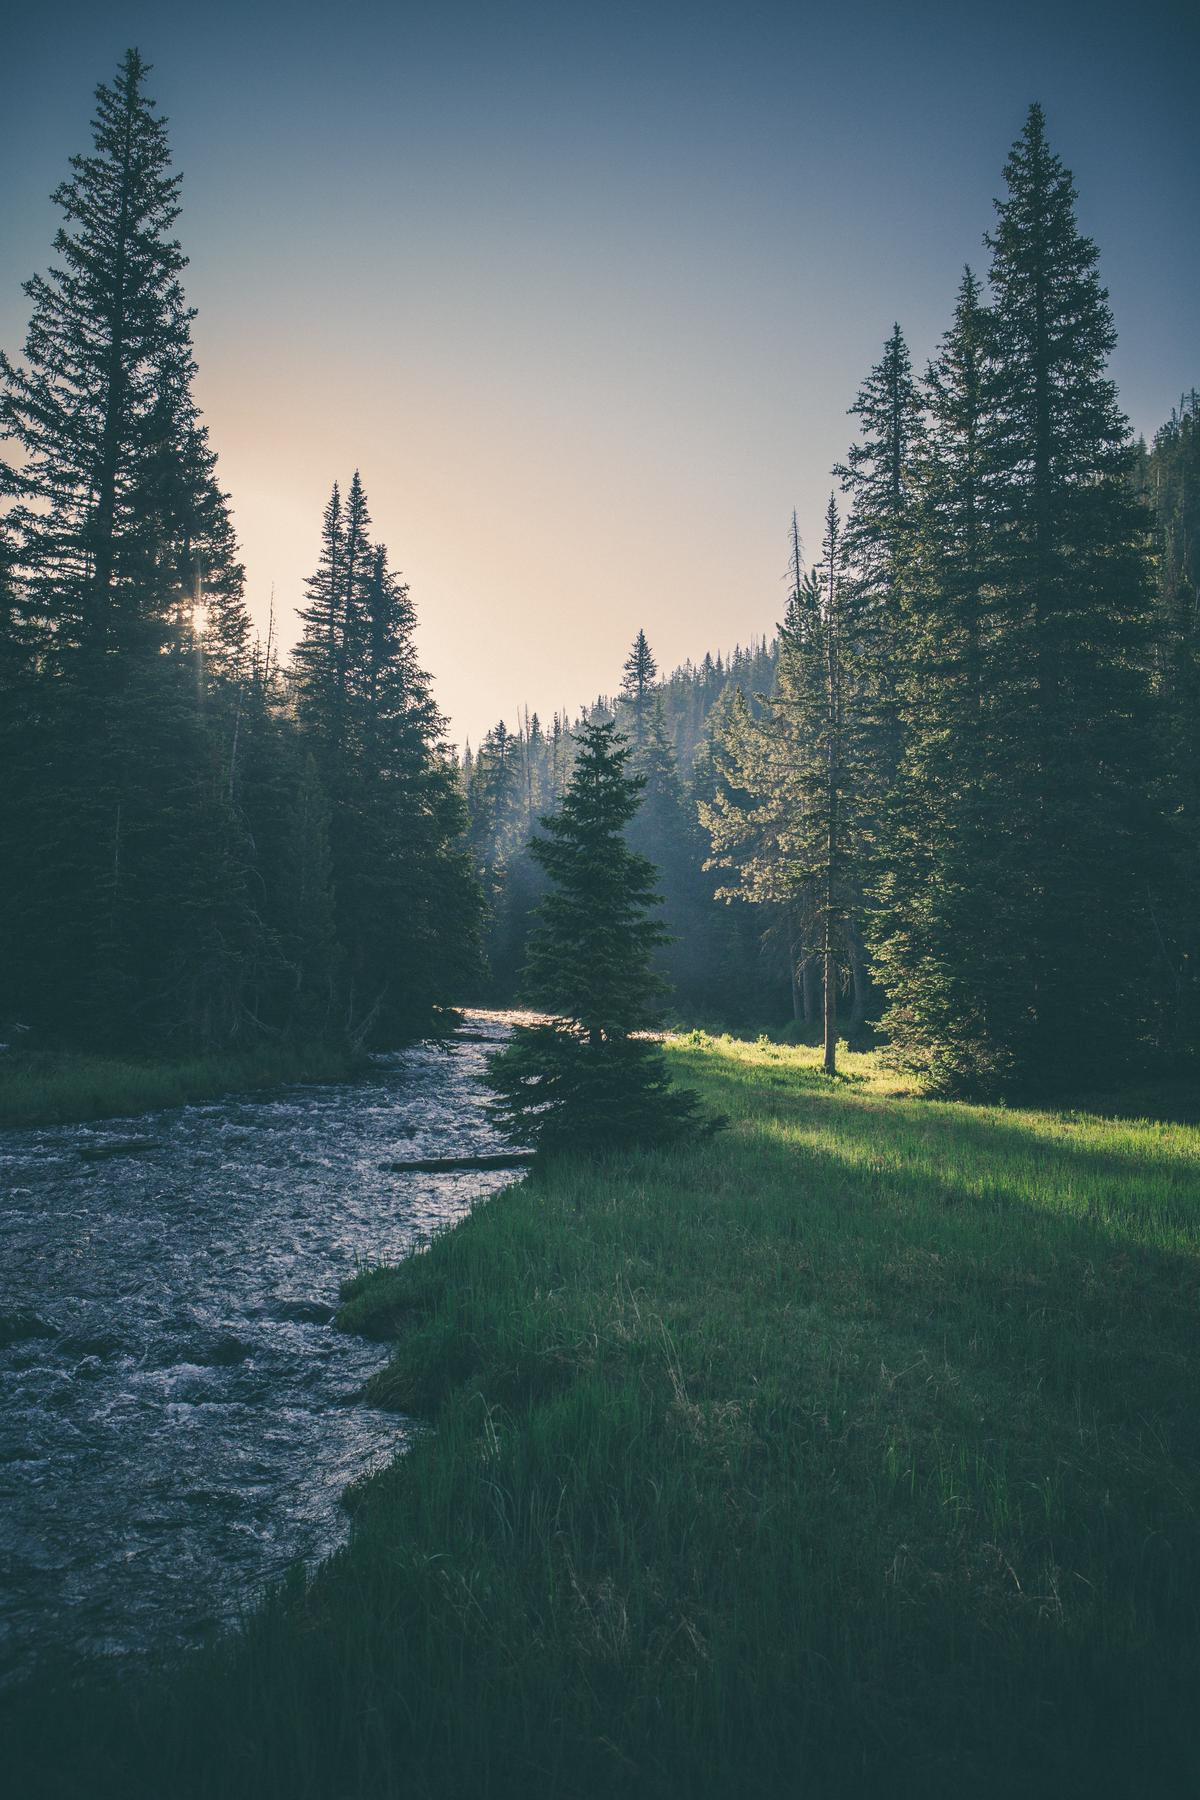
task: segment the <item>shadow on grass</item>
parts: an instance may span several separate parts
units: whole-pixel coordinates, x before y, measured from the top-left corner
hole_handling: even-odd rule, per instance
[[[1066,1092],[1057,1103],[1063,1109],[1118,1121],[1139,1122],[1200,1126],[1200,1068],[1191,1080],[1170,1079],[1155,1083],[1138,1084],[1115,1092]]]

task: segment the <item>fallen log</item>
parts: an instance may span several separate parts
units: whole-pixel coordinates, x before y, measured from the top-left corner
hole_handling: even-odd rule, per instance
[[[159,1147],[161,1140],[146,1137],[123,1139],[105,1139],[79,1145],[79,1155],[86,1160],[100,1160],[108,1158],[140,1153]]]
[[[484,1154],[385,1162],[380,1166],[387,1172],[451,1172],[461,1170],[504,1170],[528,1165],[534,1158],[534,1151],[511,1150],[500,1154]]]

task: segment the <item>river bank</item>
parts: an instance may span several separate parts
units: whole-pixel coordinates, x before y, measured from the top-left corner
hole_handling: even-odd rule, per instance
[[[412,1435],[411,1421],[355,1402],[367,1378],[387,1361],[385,1348],[331,1327],[341,1283],[360,1268],[398,1260],[512,1177],[439,1165],[500,1146],[488,1127],[478,1077],[494,1023],[478,1017],[468,1040],[375,1056],[355,1078],[241,1093],[114,1122],[4,1130],[0,1143],[0,1688],[19,1685],[48,1663],[87,1661],[131,1681],[145,1667],[211,1641],[298,1560],[311,1568],[346,1540],[350,1522],[341,1498],[346,1486],[384,1465]],[[439,1160],[438,1170],[395,1172],[402,1158]]]
[[[19,1128],[123,1117],[174,1106],[203,1103],[233,1092],[261,1091],[297,1082],[343,1081],[362,1071],[366,1059],[340,1044],[289,1045],[260,1043],[244,1051],[172,1060],[144,1060],[66,1052],[23,1053],[10,1050],[0,1057],[0,1128]]]
[[[1187,1125],[920,1102],[862,1056],[830,1083],[810,1050],[694,1037],[670,1048],[675,1070],[731,1121],[727,1132],[694,1150],[556,1165],[474,1211],[423,1254],[348,1284],[340,1323],[397,1344],[369,1397],[436,1420],[437,1431],[355,1492],[356,1536],[307,1589],[293,1583],[235,1639],[121,1698],[85,1689],[33,1701],[19,1722],[34,1793],[95,1794],[206,1796],[554,1796],[909,1795],[1183,1795],[1195,1777],[1200,1575],[1200,1436],[1195,1415],[1200,1133]]]

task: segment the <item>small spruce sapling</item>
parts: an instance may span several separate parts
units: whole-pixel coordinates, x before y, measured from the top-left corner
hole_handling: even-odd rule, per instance
[[[559,811],[541,821],[546,835],[533,838],[530,851],[552,881],[530,940],[523,985],[527,1002],[551,1015],[544,1023],[516,1027],[510,1044],[492,1059],[486,1079],[493,1093],[490,1112],[510,1140],[550,1153],[564,1149],[594,1151],[657,1144],[715,1128],[715,1122],[701,1122],[695,1095],[671,1086],[661,1046],[651,1034],[659,1023],[663,984],[650,968],[650,953],[666,939],[663,925],[650,914],[656,902],[653,866],[627,846],[623,832],[638,808],[642,779],[625,773],[630,751],[611,722],[581,727],[576,763]]]

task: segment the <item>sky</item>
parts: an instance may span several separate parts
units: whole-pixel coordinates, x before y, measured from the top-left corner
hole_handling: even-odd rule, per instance
[[[1200,8],[1193,1],[886,5],[575,3],[226,4],[226,0],[6,6],[0,102],[0,346],[19,351],[29,312],[20,282],[48,265],[57,215],[49,199],[71,153],[88,148],[93,89],[132,44],[144,54],[184,180],[181,224],[204,410],[241,541],[254,619],[265,626],[272,588],[284,643],[292,640],[330,486],[360,468],[378,536],[412,585],[422,655],[458,743],[526,705],[546,716],[615,689],[630,640],[644,628],[663,669],[771,632],[783,609],[791,509],[814,559],[831,476],[854,431],[846,410],[896,320],[920,368],[935,350],[965,261],[981,271],[1004,159],[1034,98],[1044,105],[1051,143],[1077,177],[1081,226],[1097,241],[1120,337],[1112,368],[1134,428],[1149,437],[1200,374],[1199,108]]]

